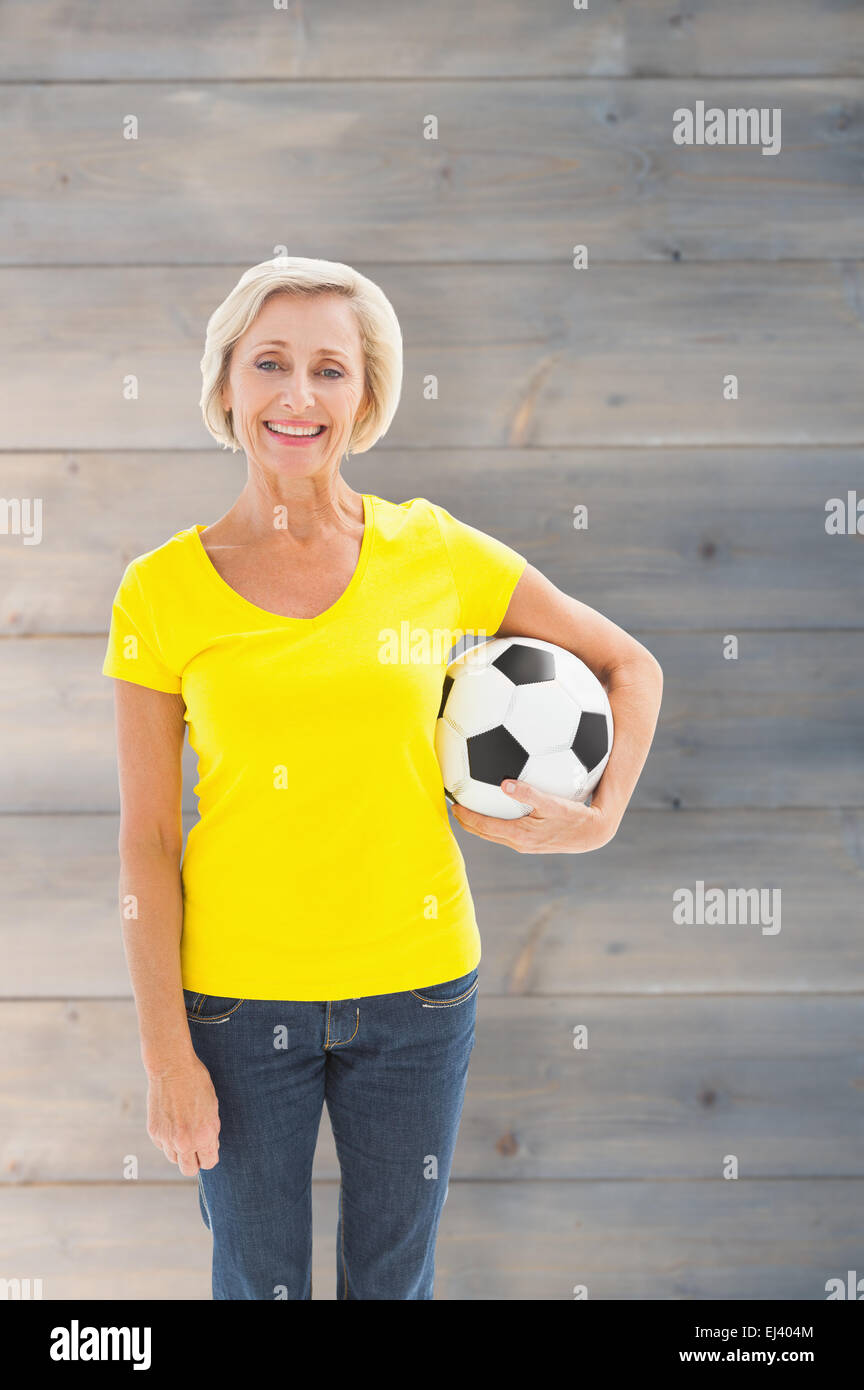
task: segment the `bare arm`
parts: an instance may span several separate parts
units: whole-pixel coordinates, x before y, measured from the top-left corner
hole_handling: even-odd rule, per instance
[[[215,1164],[218,1147],[218,1108],[209,1075],[198,1059],[192,1045],[183,996],[180,957],[183,906],[180,870],[182,851],[182,751],[185,728],[183,696],[165,693],[119,679],[114,681],[121,813],[119,848],[121,867],[119,888],[124,944],[138,1015],[142,1060],[149,1079],[148,1134],[186,1176]]]
[[[451,809],[456,820],[473,833],[523,852],[582,852],[601,847],[614,837],[645,763],[655,731],[662,695],[663,680],[660,665],[646,648],[605,616],[567,595],[529,564],[518,582],[496,636],[525,636],[547,641],[573,652],[590,668],[607,690],[615,727],[613,749],[590,806],[540,794],[533,795],[533,814],[513,822],[487,817],[457,805]],[[517,782],[513,795],[525,803],[524,785]]]
[[[662,699],[663,679],[661,666],[647,648],[605,616],[562,591],[530,564],[519,580],[497,636],[524,635],[555,643],[578,656],[606,687],[614,722],[615,736],[609,761],[592,799],[592,808],[603,813],[610,839],[619,826],[645,764],[653,740]]]

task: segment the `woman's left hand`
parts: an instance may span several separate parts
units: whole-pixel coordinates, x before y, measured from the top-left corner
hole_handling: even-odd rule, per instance
[[[501,789],[516,801],[532,807],[531,813],[514,820],[483,815],[456,803],[450,807],[453,815],[465,829],[487,840],[508,846],[522,853],[583,853],[602,847],[613,839],[618,824],[611,824],[601,807],[571,800],[542,792],[521,781],[501,782]]]

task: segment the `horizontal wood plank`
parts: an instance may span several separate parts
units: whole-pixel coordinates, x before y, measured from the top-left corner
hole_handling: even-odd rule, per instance
[[[664,701],[653,747],[634,795],[633,806],[684,809],[723,807],[860,807],[864,802],[864,713],[860,697],[864,674],[864,651],[857,633],[823,631],[742,633],[738,660],[723,659],[722,633],[639,633],[664,668]],[[3,644],[4,678],[0,691],[0,812],[113,811],[118,805],[112,680],[100,674],[106,639],[93,637],[7,639]],[[184,808],[194,810],[195,757],[186,741]]]
[[[399,503],[421,494],[520,551],[563,591],[604,612],[623,628],[653,629],[856,628],[864,611],[864,581],[858,536],[828,534],[826,505],[836,498],[847,508],[849,490],[864,498],[864,449],[741,449],[542,449],[373,451],[343,469],[353,487]],[[177,455],[172,452],[6,454],[0,465],[6,499],[39,498],[42,504],[40,540],[35,546],[21,534],[4,536],[0,545],[0,634],[105,633],[112,599],[126,563],[194,522],[212,523],[232,506],[244,481],[237,455],[201,450]],[[587,527],[574,529],[576,507],[586,507]]]
[[[589,1300],[825,1300],[826,1281],[859,1266],[862,1237],[862,1181],[718,1181],[713,1182],[451,1183],[441,1225],[436,1262],[437,1300],[572,1301],[576,1285],[587,1286]],[[41,1277],[45,1300],[86,1299],[204,1300],[210,1297],[210,1239],[200,1218],[194,1181],[166,1185],[124,1184],[0,1189],[5,1267],[20,1277]],[[313,1183],[313,1299],[335,1299],[336,1183]]]
[[[471,835],[451,821],[465,858],[483,944],[483,995],[632,995],[858,991],[864,965],[864,944],[860,930],[860,880],[864,865],[864,811],[754,811],[737,808],[715,811],[628,811],[614,841],[590,855],[520,855]],[[117,897],[117,818],[83,815],[4,816],[0,825],[0,880],[4,885],[0,922],[0,998],[129,997],[130,983],[122,946]],[[757,925],[678,925],[673,920],[673,893],[701,881],[708,887],[780,890],[780,931],[770,936]]]
[[[435,82],[228,83],[211,88],[165,84],[12,85],[0,90],[3,123],[17,134],[5,151],[5,196],[0,207],[0,263],[38,265],[255,263],[284,243],[295,254],[363,261],[507,263],[493,273],[499,293],[514,261],[545,262],[568,270],[574,244],[586,244],[592,266],[613,262],[818,260],[860,256],[861,85],[854,80],[690,79],[667,80]],[[765,157],[761,148],[777,138],[776,115],[757,144],[679,145],[673,138],[675,110],[708,107],[780,111],[779,151]],[[438,119],[438,139],[423,138],[429,115]],[[123,138],[128,115],[138,120],[137,138]]]
[[[439,0],[432,25],[426,7],[401,0],[378,0],[371,15],[348,0],[333,0],[325,7],[249,8],[231,0],[186,0],[180,11],[171,0],[148,0],[147,7],[104,8],[82,0],[6,0],[4,7],[4,71],[8,78],[68,80],[140,78],[355,79],[383,78],[577,76],[860,74],[864,69],[864,35],[860,10],[833,0],[729,0],[720,9],[710,3],[676,7],[663,0],[595,0],[581,13],[555,4],[533,8],[515,0],[466,6],[457,0]]]
[[[726,1154],[736,1154],[748,1178],[864,1177],[860,1091],[864,1061],[864,999],[831,996],[589,999],[585,994],[541,1000],[487,997],[482,994],[454,1176],[462,1179],[653,1178],[720,1178]],[[140,1179],[169,1182],[177,1173],[146,1136],[146,1083],[140,1064],[134,1006],[131,1001],[7,1001],[0,1005],[0,1045],[16,1061],[0,1100],[0,1182],[119,1181],[132,1156]],[[339,1177],[330,1125],[325,1119],[319,1135],[316,1175]],[[360,1002],[359,1031],[375,1001]],[[584,1029],[588,1046],[574,1047],[575,1029]]]
[[[634,265],[572,270],[566,260],[557,266],[357,266],[382,286],[399,314],[406,347],[402,401],[380,456],[420,445],[442,449],[617,446],[860,445],[864,439],[864,394],[859,390],[864,263],[679,265],[658,269]],[[234,285],[245,265],[220,268],[2,269],[0,278],[8,329],[0,345],[0,397],[6,450],[213,448],[200,419],[200,361],[207,317]],[[739,400],[723,400],[723,380],[730,372],[739,378]],[[423,400],[423,382],[430,373],[438,379],[438,401]],[[51,372],[50,409],[44,408],[47,359],[63,364]],[[125,378],[136,377],[138,400],[123,399]],[[246,471],[240,453],[235,456],[239,489]],[[271,253],[266,245],[251,260]]]
[[[443,1221],[437,1297],[449,1300],[572,1300],[576,1286],[586,1286],[588,1299],[824,1300],[826,1279],[844,1276],[861,1244],[861,1204],[857,1184],[839,1181],[769,1183],[719,1180],[702,1184],[598,1182],[563,1185],[552,1181],[530,1185],[452,1184]]]

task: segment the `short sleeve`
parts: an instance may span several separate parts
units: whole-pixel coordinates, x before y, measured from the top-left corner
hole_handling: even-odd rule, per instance
[[[432,504],[453,576],[460,603],[459,626],[466,632],[482,632],[491,637],[500,627],[517,583],[528,563],[527,558],[500,540],[468,524],[458,520],[442,507]]]
[[[150,608],[145,599],[133,561],[127,567],[113,600],[107,648],[102,668],[103,674],[168,693],[179,693],[182,689],[181,677],[166,665],[161,654],[158,635]]]

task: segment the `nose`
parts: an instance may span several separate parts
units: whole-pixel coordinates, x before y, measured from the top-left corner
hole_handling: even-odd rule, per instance
[[[280,394],[280,404],[292,412],[300,415],[315,403],[315,395],[312,383],[306,374],[293,372],[284,380]]]

